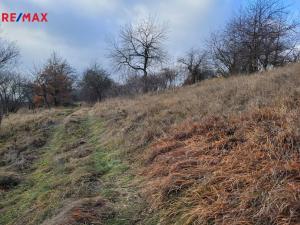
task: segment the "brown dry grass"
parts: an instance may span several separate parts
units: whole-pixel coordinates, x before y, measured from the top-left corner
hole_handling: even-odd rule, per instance
[[[77,116],[84,118],[88,115],[101,121],[94,129],[92,142],[101,137],[101,145],[114,145],[121,149],[122,154],[117,153],[121,160],[131,159],[133,171],[142,170],[145,180],[142,184],[144,194],[155,210],[160,208],[161,223],[170,224],[293,224],[299,223],[300,203],[300,161],[299,157],[300,101],[300,63],[269,72],[248,76],[240,76],[208,80],[196,85],[158,93],[140,96],[133,99],[114,99],[101,103],[90,109],[82,109],[63,120],[64,129],[60,131],[69,138],[74,137],[72,131],[80,132],[78,137],[86,136],[92,123],[78,123]],[[28,134],[28,130],[40,130],[45,122],[55,123],[54,117],[62,119],[70,113],[61,116],[58,108],[53,111],[43,111],[33,115],[25,112],[5,118],[0,135],[0,147],[6,150],[4,139],[11,139],[11,134],[21,141],[12,144],[23,147],[23,136],[36,137]],[[53,159],[59,162],[74,161],[74,157],[85,165],[88,161],[80,160],[90,153],[90,146],[79,140],[84,145],[75,147],[71,142],[72,151],[64,151],[63,145],[68,146],[69,139],[60,140],[61,133],[58,129],[56,137],[61,143],[50,146],[55,150]],[[78,165],[66,168],[71,172],[77,168]],[[103,158],[97,158],[101,170]],[[86,126],[83,133],[81,135],[81,126]],[[76,170],[77,177],[82,177]],[[152,214],[146,209],[145,214]]]
[[[90,112],[106,120],[106,135],[120,141],[132,162],[142,165],[145,182],[143,186],[145,195],[154,208],[166,213],[162,216],[162,222],[168,224],[300,224],[300,161],[299,157],[300,139],[299,135],[300,123],[300,64],[295,64],[279,69],[254,75],[212,79],[190,87],[186,87],[155,94],[150,94],[130,99],[116,99],[97,104]]]
[[[61,209],[59,214],[53,218],[44,222],[43,225],[64,225],[93,224],[102,225],[106,224],[102,221],[106,218],[112,215],[112,210],[101,197],[97,197],[93,198],[87,198],[79,200],[74,202],[68,203],[68,205]]]
[[[56,109],[52,109],[48,110],[40,109],[41,110],[37,110],[33,113],[32,111],[24,110],[20,110],[20,112],[13,114],[8,115],[10,116],[4,117],[3,124],[1,124],[1,126],[2,132],[6,131],[9,129],[11,129],[26,125],[27,124],[31,124],[45,120],[48,118],[53,118],[56,114],[60,112],[62,110]]]
[[[265,108],[252,111],[239,116],[219,117],[210,117],[198,123],[185,123],[175,129],[170,136],[159,141],[148,151],[147,164],[144,174],[149,180],[145,186],[145,194],[154,207],[165,207],[167,211],[167,224],[213,224],[300,224],[300,145],[299,121],[300,110]]]
[[[180,88],[156,94],[150,94],[137,97],[133,99],[119,98],[100,103],[93,108],[92,113],[102,118],[107,124],[107,137],[113,136],[123,141],[129,151],[141,150],[155,139],[165,134],[174,125],[178,124],[188,118],[194,121],[198,121],[207,116],[216,115],[227,115],[233,113],[239,113],[254,108],[269,107],[293,104],[299,103],[300,89],[300,63],[276,70],[249,76],[241,76],[231,77],[227,79],[223,78],[218,78],[205,81],[197,85]]]

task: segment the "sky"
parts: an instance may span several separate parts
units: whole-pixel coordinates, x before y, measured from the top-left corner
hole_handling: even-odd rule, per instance
[[[48,13],[48,23],[39,23],[35,24],[31,23],[0,23],[0,37],[15,42],[19,48],[21,55],[18,69],[30,73],[34,67],[41,67],[54,50],[60,56],[64,58],[80,73],[88,66],[96,62],[100,64],[107,70],[114,74],[114,71],[108,58],[109,42],[116,37],[121,27],[129,23],[133,23],[150,15],[153,16],[163,23],[167,24],[168,28],[168,39],[165,46],[170,56],[170,61],[176,61],[176,58],[182,55],[191,48],[199,48],[203,47],[211,32],[222,28],[232,15],[238,12],[242,4],[250,0],[58,0],[0,0],[0,12],[44,12]],[[296,15],[300,14],[300,0],[284,0],[291,3],[291,10]]]

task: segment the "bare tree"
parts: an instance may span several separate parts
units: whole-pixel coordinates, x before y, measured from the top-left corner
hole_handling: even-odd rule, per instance
[[[166,56],[163,46],[163,42],[166,40],[167,36],[166,28],[158,24],[156,20],[149,18],[150,19],[144,20],[136,25],[132,25],[132,24],[125,26],[121,29],[119,39],[113,44],[113,48],[111,52],[111,57],[116,65],[118,69],[126,68],[134,71],[142,75],[143,81],[144,83],[143,92],[148,92],[147,78],[151,68],[159,63],[163,62]]]
[[[2,69],[7,66],[9,65],[17,59],[19,55],[19,51],[15,44],[14,43],[3,40],[0,40],[0,69]]]
[[[24,79],[19,75],[15,73],[7,71],[1,71],[0,74],[0,95],[1,111],[3,114],[7,114],[11,112],[15,112],[23,105],[24,101],[24,88],[23,90]]]
[[[239,32],[237,32],[237,28],[244,25],[236,26],[237,20],[236,18],[228,24],[223,32],[212,33],[209,44],[210,49],[215,68],[216,68],[218,73],[225,75],[230,74],[235,74],[240,72],[244,70],[243,68],[247,63],[244,61],[246,57],[245,58],[246,51],[241,39]]]
[[[290,19],[288,8],[281,0],[256,0],[248,5],[245,9],[241,10],[241,13],[230,21],[222,32],[212,35],[211,42],[211,48],[214,61],[220,72],[225,73],[251,73],[266,69],[270,66],[281,66],[290,61],[292,53],[296,46],[297,42],[295,34],[298,26],[297,22]]]
[[[188,73],[187,77],[185,81],[186,84],[192,84],[196,83],[205,79],[210,75],[211,71],[209,68],[208,57],[208,56],[207,52],[193,49],[192,49],[185,55],[187,56],[178,59],[178,62],[182,64],[184,68]]]
[[[0,69],[3,69],[9,65],[14,61],[16,60],[19,55],[19,51],[15,45],[14,44],[4,40],[0,40]],[[3,104],[2,100],[1,99],[0,110],[0,126],[4,115],[5,107]],[[5,84],[6,86],[7,78],[5,78],[4,80],[4,74],[0,75],[0,87],[3,87]]]

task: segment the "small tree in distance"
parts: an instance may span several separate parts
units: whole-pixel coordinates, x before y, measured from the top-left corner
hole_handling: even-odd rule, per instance
[[[67,61],[60,58],[54,53],[50,57],[45,65],[41,70],[36,73],[35,83],[35,89],[34,87],[35,92],[34,101],[36,105],[40,106],[44,105],[48,107],[53,106],[59,106],[63,105],[70,104],[72,100],[72,93],[74,78],[74,71]]]
[[[208,78],[211,74],[212,72],[210,68],[209,67],[208,58],[209,56],[207,52],[194,49],[192,49],[183,57],[178,59],[178,62],[182,65],[184,70],[188,72],[187,77],[184,82],[184,84],[194,84]]]
[[[147,19],[142,21],[136,25],[131,24],[123,27],[120,32],[119,38],[114,44],[110,55],[117,68],[117,69],[121,69],[126,68],[134,71],[138,74],[142,74],[143,84],[143,93],[148,92],[147,78],[151,68],[156,65],[163,62],[166,57],[166,52],[164,51],[163,44],[167,37],[167,32],[166,28],[158,24],[156,20],[152,18]]]
[[[83,99],[84,100],[88,102],[93,103],[100,101],[101,101],[106,97],[107,91],[111,88],[114,83],[112,79],[110,78],[108,73],[98,65],[96,64],[84,71],[83,77],[80,83],[80,87],[81,91],[80,92]]]
[[[19,56],[19,51],[15,44],[4,40],[0,40],[0,69],[2,70],[13,63]],[[8,89],[7,82],[10,83],[11,80],[2,73],[0,76],[0,87],[3,87],[2,94],[0,92],[0,126],[4,115],[4,114],[6,110],[4,102],[4,100],[6,96],[3,95],[3,92]]]

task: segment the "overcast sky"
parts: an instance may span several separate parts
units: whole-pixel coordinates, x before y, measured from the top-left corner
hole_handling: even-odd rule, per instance
[[[28,71],[32,70],[33,66],[41,66],[53,51],[57,52],[60,56],[66,58],[71,65],[80,73],[85,67],[96,61],[103,65],[104,68],[111,71],[109,60],[107,58],[107,50],[108,40],[116,36],[121,26],[147,16],[148,14],[153,15],[163,22],[168,24],[169,28],[169,38],[166,44],[167,49],[173,61],[179,56],[185,53],[190,47],[201,47],[206,39],[209,38],[209,33],[222,27],[232,14],[236,13],[245,0],[58,0],[22,0],[17,1],[5,0],[0,0],[0,12],[48,12],[48,23],[35,24],[11,23],[1,24],[1,36],[16,42],[20,49],[21,53],[21,57],[20,61],[22,70]],[[298,14],[300,9],[300,0],[286,0],[292,3],[292,9],[293,13]]]

